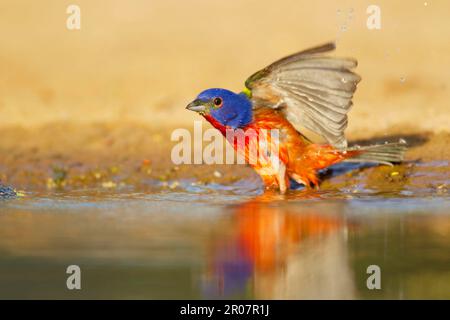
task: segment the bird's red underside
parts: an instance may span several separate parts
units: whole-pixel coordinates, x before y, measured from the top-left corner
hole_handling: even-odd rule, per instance
[[[348,158],[355,156],[360,151],[353,151],[343,152],[336,149],[329,145],[320,145],[311,143],[301,136],[289,121],[288,121],[276,110],[265,108],[255,110],[253,122],[243,128],[244,132],[251,129],[257,132],[263,130],[278,129],[280,133],[279,148],[279,158],[286,167],[286,183],[289,187],[289,178],[294,175],[302,180],[307,187],[318,184],[317,171],[325,168]],[[267,187],[279,187],[279,183],[275,176],[261,174],[261,164],[257,163],[251,165],[260,175]],[[247,162],[249,162],[249,148],[250,142],[246,139],[244,147],[235,142],[231,141],[236,150],[243,153]],[[227,127],[221,124],[209,115],[204,115],[205,119],[209,122],[226,137]]]

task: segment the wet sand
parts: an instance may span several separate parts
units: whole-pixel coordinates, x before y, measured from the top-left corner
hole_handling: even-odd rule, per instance
[[[1,181],[21,190],[43,190],[61,187],[67,189],[93,187],[114,188],[123,184],[143,189],[149,186],[142,182],[149,179],[166,183],[184,179],[192,178],[201,183],[217,182],[225,184],[256,176],[250,168],[244,165],[174,165],[171,159],[171,150],[178,142],[170,139],[173,128],[152,129],[139,124],[97,124],[89,125],[56,124],[34,129],[12,128],[2,130],[0,136],[0,151],[3,156],[0,160]],[[358,138],[350,139],[350,143],[362,145],[405,139],[411,147],[406,154],[405,164],[392,168],[383,166],[362,171],[358,174],[361,179],[383,188],[386,182],[384,176],[387,172],[415,170],[415,164],[426,163],[448,163],[450,158],[447,146],[450,139],[450,134],[414,133],[408,134],[405,129],[402,134],[382,135],[373,135],[370,139]],[[445,190],[449,187],[444,183],[450,179],[450,170],[445,166],[434,168],[441,173],[438,179],[433,175],[428,175],[421,183]],[[262,184],[256,178],[256,185],[262,188]],[[325,180],[324,187],[333,185]],[[348,180],[349,185],[355,181]],[[192,128],[186,127],[192,132]]]

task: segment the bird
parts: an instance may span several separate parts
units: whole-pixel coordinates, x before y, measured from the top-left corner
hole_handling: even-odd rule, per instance
[[[363,146],[349,146],[345,134],[345,130],[348,124],[348,113],[352,105],[352,99],[361,77],[352,71],[358,64],[354,58],[339,58],[327,54],[336,48],[335,43],[331,42],[298,52],[278,60],[250,76],[245,82],[244,91],[237,93],[221,88],[213,88],[202,91],[186,108],[199,114],[223,134],[239,155],[258,173],[267,189],[275,189],[284,194],[296,183],[304,186],[308,189],[319,189],[318,172],[340,162],[362,162],[389,165],[403,161],[407,145],[403,138],[396,142]],[[314,142],[310,134],[320,137],[323,142]],[[262,147],[266,152],[261,152]]]

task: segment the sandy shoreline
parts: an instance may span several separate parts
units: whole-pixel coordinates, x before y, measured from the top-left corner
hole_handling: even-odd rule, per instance
[[[173,1],[78,1],[82,14],[81,30],[69,31],[65,24],[67,4],[46,0],[34,3],[10,1],[3,3],[0,12],[0,36],[3,42],[0,57],[0,174],[0,180],[19,187],[45,186],[47,180],[55,175],[52,168],[69,168],[71,172],[85,172],[119,166],[131,177],[135,171],[150,171],[140,167],[143,161],[151,162],[152,177],[164,176],[175,167],[170,160],[170,131],[182,127],[192,131],[193,121],[201,118],[183,108],[201,91],[211,87],[222,87],[237,91],[243,90],[245,78],[282,56],[329,41],[337,42],[337,50],[333,55],[355,57],[359,64],[355,71],[363,77],[354,96],[354,105],[349,114],[348,138],[361,144],[406,139],[412,146],[406,157],[410,160],[435,161],[449,161],[450,86],[449,29],[450,2],[415,2],[406,4],[402,1],[378,1],[382,14],[381,30],[370,30],[366,27],[367,5],[358,1],[299,1],[283,0],[267,3],[250,0],[223,2],[197,0],[193,2]],[[194,171],[201,177],[215,171],[214,166]],[[247,168],[238,168],[239,175],[253,173]]]
[[[56,124],[35,129],[13,128],[0,130],[0,181],[24,189],[42,189],[58,187],[58,181],[64,181],[64,186],[76,188],[89,186],[116,187],[121,183],[141,187],[149,179],[170,183],[179,179],[195,179],[205,182],[218,182],[226,184],[248,177],[254,177],[254,173],[249,167],[241,165],[186,165],[176,166],[171,160],[170,154],[172,147],[177,143],[170,140],[170,134],[174,128],[152,128],[134,123],[79,125],[69,124]],[[398,134],[382,135],[355,134],[350,136],[350,143],[366,144],[379,143],[386,141],[398,141],[401,137],[411,145],[406,155],[407,162],[441,162],[450,160],[450,154],[447,147],[450,140],[450,134],[443,132],[439,134],[406,132],[400,129]],[[442,173],[450,178],[448,170]],[[217,177],[216,171],[220,171],[220,178]],[[188,125],[186,129],[193,131]]]

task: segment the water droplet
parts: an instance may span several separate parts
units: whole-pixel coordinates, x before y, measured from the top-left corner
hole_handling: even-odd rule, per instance
[[[400,77],[400,82],[403,83],[407,80],[406,79],[405,77]]]
[[[337,9],[337,15],[340,15],[341,11],[340,9]]]
[[[347,79],[343,78],[340,80],[344,83],[347,83]]]

